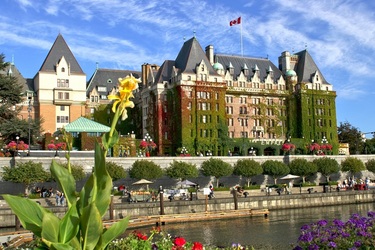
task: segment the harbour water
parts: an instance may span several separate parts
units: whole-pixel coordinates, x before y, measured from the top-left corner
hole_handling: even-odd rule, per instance
[[[323,219],[331,221],[336,218],[346,221],[351,215],[356,213],[366,217],[368,211],[375,211],[375,207],[374,203],[365,203],[361,204],[332,206],[298,209],[276,210],[272,210],[267,218],[261,217],[231,219],[229,220],[220,220],[201,222],[194,222],[175,224],[169,224],[162,226],[162,229],[173,236],[182,236],[188,241],[199,241],[205,245],[226,246],[230,246],[232,243],[252,246],[257,250],[263,249],[268,250],[274,249],[283,250],[292,249],[291,244],[296,243],[300,233],[300,229],[302,225],[311,223]],[[142,232],[147,233],[153,228],[151,227],[141,229]],[[132,230],[127,231],[127,233],[131,232]]]

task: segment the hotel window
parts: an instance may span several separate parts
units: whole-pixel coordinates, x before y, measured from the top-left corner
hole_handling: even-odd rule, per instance
[[[60,106],[60,111],[65,111],[65,106]]]
[[[68,88],[69,86],[69,80],[67,79],[57,79],[57,87],[59,87]]]
[[[98,86],[98,91],[101,92],[107,92],[107,88],[104,86]]]
[[[207,123],[207,116],[206,115],[202,115],[202,123]]]
[[[61,72],[65,72],[65,68],[63,66],[61,69]]]

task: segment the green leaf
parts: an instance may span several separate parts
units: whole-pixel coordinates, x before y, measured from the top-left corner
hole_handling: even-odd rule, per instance
[[[128,216],[123,219],[115,223],[103,233],[99,244],[100,248],[98,249],[105,249],[108,244],[113,240],[119,236],[124,233],[127,228],[129,221],[130,216]]]
[[[73,247],[66,243],[54,243],[51,245],[51,249],[62,250],[78,250],[78,248]]]
[[[16,196],[8,195],[2,195],[7,202],[12,210],[18,217],[22,225],[25,229],[33,232],[36,236],[41,237],[42,229],[42,222],[44,217],[46,213],[51,213],[50,211],[45,209],[35,202],[31,200]]]
[[[79,222],[80,222],[78,213],[77,208],[76,206],[71,206],[67,212],[62,219],[59,226],[59,242],[63,243],[67,243],[73,239],[77,234],[79,230]]]
[[[109,133],[105,133],[102,137],[102,143],[105,149],[108,150],[108,149],[113,147],[118,141],[119,139],[118,133],[115,129],[111,138],[109,135]]]
[[[54,214],[50,213],[46,213],[43,218],[42,227],[42,236],[43,242],[49,246],[50,247],[52,242],[53,243],[58,243],[59,227],[60,219],[55,216]]]
[[[103,231],[103,225],[102,221],[101,216],[95,204],[96,203],[91,203],[91,204],[83,209],[83,213],[81,217],[82,242],[82,249],[88,250],[93,249],[94,249],[98,242],[100,238]]]
[[[84,212],[81,210],[89,204],[93,202],[94,198],[96,198],[96,191],[97,193],[96,184],[96,178],[92,173],[88,179],[85,184],[80,193],[80,199],[77,201],[78,205],[79,214],[81,214]]]
[[[111,197],[111,191],[113,187],[112,180],[107,170],[106,169],[104,152],[98,143],[96,143],[95,148],[95,165],[93,174],[96,178],[97,191],[96,196],[95,202],[98,209],[101,215],[104,216],[108,209],[110,203]]]
[[[75,204],[77,199],[76,194],[76,183],[74,178],[72,174],[65,168],[61,166],[53,160],[52,161],[51,168],[51,172],[53,177],[57,182],[62,189],[62,191],[64,194],[68,203],[69,207],[74,204]]]

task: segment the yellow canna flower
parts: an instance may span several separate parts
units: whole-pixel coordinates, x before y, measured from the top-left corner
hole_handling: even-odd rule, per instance
[[[135,78],[130,74],[124,78],[120,78],[118,79],[119,85],[118,84],[119,90],[119,92],[115,95],[108,95],[108,99],[111,100],[115,100],[112,107],[112,110],[115,114],[117,109],[120,109],[120,113],[123,121],[127,118],[127,112],[126,108],[128,107],[133,108],[135,104],[129,99],[134,97],[132,91],[138,88],[138,82],[140,82],[140,80]]]

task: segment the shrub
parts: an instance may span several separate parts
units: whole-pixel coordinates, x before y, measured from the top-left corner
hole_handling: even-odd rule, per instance
[[[153,180],[159,178],[163,176],[163,172],[160,166],[153,162],[154,161],[144,160],[138,160],[133,163],[132,167],[129,171],[129,173],[130,177],[136,179],[140,179],[144,178],[149,180]]]
[[[316,159],[312,162],[317,165],[318,170],[322,175],[326,177],[327,181],[329,181],[329,179],[330,175],[336,173],[340,171],[340,166],[336,159],[325,157],[320,158]]]
[[[125,169],[121,166],[113,162],[108,161],[107,163],[106,161],[106,166],[107,170],[113,181],[126,178],[126,174],[127,176]]]
[[[365,165],[368,171],[370,171],[374,173],[375,173],[375,159],[372,159],[368,160],[365,164]]]
[[[84,179],[86,176],[85,172],[84,171],[83,166],[80,165],[70,164],[71,167],[71,171],[74,178],[77,181]],[[68,169],[68,163],[59,163],[61,166],[67,169]]]
[[[271,176],[274,178],[274,182],[275,184],[277,183],[277,179],[281,176],[288,174],[290,170],[288,166],[282,162],[273,160],[268,160],[264,162],[263,162],[262,166],[263,170],[263,173]]]
[[[251,178],[251,177],[262,174],[263,170],[263,169],[259,163],[251,159],[243,159],[237,161],[234,167],[233,174],[238,175],[236,176],[241,176],[245,177],[247,182],[247,186],[250,186]]]
[[[199,173],[199,172],[195,164],[190,163],[181,161],[176,161],[174,160],[166,170],[166,175],[171,178],[184,180],[188,178],[193,178],[198,177]]]

